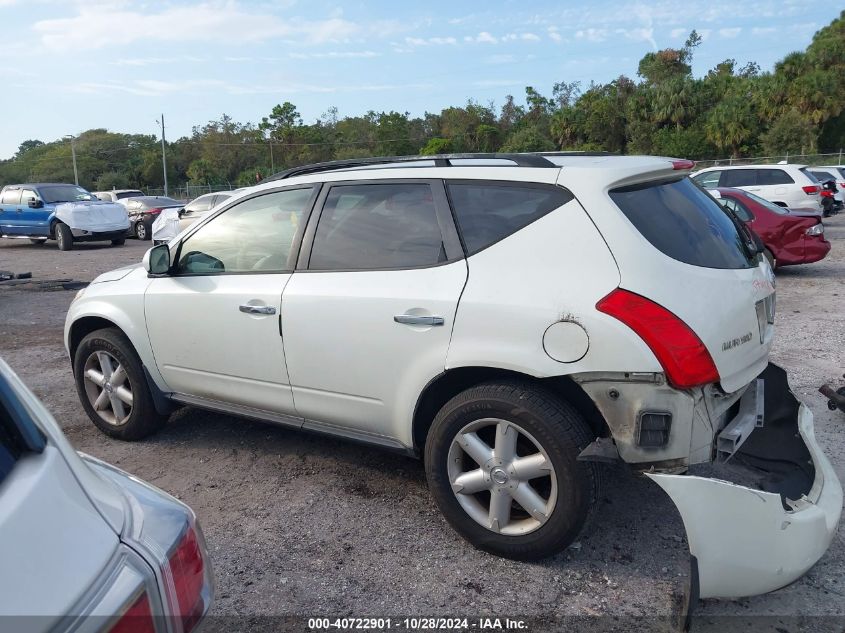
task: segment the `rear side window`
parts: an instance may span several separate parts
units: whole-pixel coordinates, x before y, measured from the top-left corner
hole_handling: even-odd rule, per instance
[[[794,182],[793,178],[783,170],[779,169],[763,169],[758,170],[757,183],[759,185],[774,185],[793,184]]]
[[[751,169],[734,169],[723,171],[719,184],[721,187],[733,187],[752,186],[757,184],[757,170]]]
[[[656,248],[673,259],[696,266],[720,269],[737,269],[753,267],[754,263],[734,223],[720,205],[709,195],[697,187],[691,180],[686,178],[678,180],[649,183],[620,188],[610,191],[610,197],[645,238]]]
[[[326,198],[316,231],[309,263],[310,270],[372,270],[432,266],[447,260],[443,237],[438,222],[431,186],[423,183],[334,185]]]
[[[565,189],[552,185],[487,182],[483,181],[460,181],[447,183],[447,190],[468,255],[472,255],[512,234],[546,214],[572,200],[574,196]]]
[[[9,189],[4,191],[2,195],[2,199],[0,199],[0,203],[8,205],[16,205],[20,203],[21,195],[21,189]]]

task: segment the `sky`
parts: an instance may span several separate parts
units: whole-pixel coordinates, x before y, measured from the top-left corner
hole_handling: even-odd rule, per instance
[[[815,31],[838,16],[837,4],[800,0],[618,1],[514,0],[475,2],[455,0],[342,2],[329,0],[0,0],[0,83],[5,89],[0,97],[0,158],[10,158],[25,139],[49,141],[92,128],[160,136],[157,120],[164,113],[168,141],[191,133],[191,128],[226,114],[241,122],[258,122],[278,103],[291,100],[308,123],[335,106],[340,116],[395,110],[416,116],[473,100],[500,106],[508,93],[523,103],[526,84],[549,96],[556,81],[607,82],[623,73],[635,79],[638,61],[648,51],[681,46],[693,28],[704,38],[694,57],[693,72],[698,77],[727,57],[741,64],[754,60],[766,71],[790,51],[805,49]]]

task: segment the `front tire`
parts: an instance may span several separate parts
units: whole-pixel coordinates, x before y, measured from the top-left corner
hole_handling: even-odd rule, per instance
[[[584,419],[568,404],[549,392],[528,382],[488,382],[466,390],[449,401],[436,416],[426,441],[425,464],[429,485],[438,506],[452,527],[477,548],[504,557],[520,560],[537,560],[562,551],[578,537],[600,495],[600,470],[595,463],[577,461],[578,455],[594,438]]]
[[[76,388],[84,409],[91,420],[104,434],[123,440],[139,440],[158,431],[167,419],[156,411],[141,362],[128,339],[118,329],[110,328],[91,332],[81,341],[75,353],[73,366]]]
[[[73,249],[73,236],[70,227],[62,223],[56,224],[55,231],[57,244],[60,251],[69,251]]]

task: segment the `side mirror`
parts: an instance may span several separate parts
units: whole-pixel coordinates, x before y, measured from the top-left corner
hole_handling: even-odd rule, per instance
[[[44,205],[43,201],[39,199],[32,197],[31,196],[28,200],[28,207],[31,208],[42,208]]]
[[[169,271],[171,267],[170,254],[170,250],[167,244],[161,244],[148,250],[143,257],[142,263],[146,271],[151,275],[166,275]]]

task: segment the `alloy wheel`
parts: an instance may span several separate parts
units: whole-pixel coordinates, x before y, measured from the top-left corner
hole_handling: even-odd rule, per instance
[[[557,499],[557,481],[554,468],[548,455],[536,439],[524,429],[511,421],[495,418],[484,418],[467,424],[453,439],[448,454],[448,475],[452,490],[457,500],[467,514],[480,525],[494,532],[505,535],[524,535],[539,529],[547,522],[554,510]]]
[[[102,420],[113,426],[120,426],[126,423],[131,414],[133,405],[133,393],[131,383],[123,365],[109,352],[99,350],[91,354],[85,362],[83,373],[84,384],[89,403]]]

